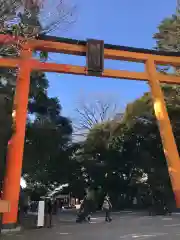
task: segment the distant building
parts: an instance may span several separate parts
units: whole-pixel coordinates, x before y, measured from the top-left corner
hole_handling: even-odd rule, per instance
[[[117,113],[114,118],[114,120],[120,120],[118,121],[122,120],[123,116],[123,113]]]
[[[70,207],[72,204],[75,205],[75,201],[74,200],[71,196],[69,189],[69,184],[64,184],[62,185],[61,185],[54,190],[48,193],[46,197],[44,198],[50,198],[55,199],[61,202],[63,206],[68,207]]]

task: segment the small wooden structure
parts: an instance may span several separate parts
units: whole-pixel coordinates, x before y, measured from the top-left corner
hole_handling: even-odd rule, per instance
[[[11,212],[10,211],[10,205],[9,201],[1,200],[0,201],[0,214],[5,213]]]
[[[0,233],[1,235],[2,223],[2,216],[5,212],[6,213],[10,212],[10,205],[9,201],[1,200],[0,201]]]

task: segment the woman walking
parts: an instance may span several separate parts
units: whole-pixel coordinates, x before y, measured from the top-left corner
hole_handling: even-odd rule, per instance
[[[104,210],[105,214],[105,221],[107,222],[111,222],[112,220],[111,215],[110,217],[111,208],[112,210],[112,205],[110,201],[108,196],[107,195],[104,199],[103,205],[102,208]]]

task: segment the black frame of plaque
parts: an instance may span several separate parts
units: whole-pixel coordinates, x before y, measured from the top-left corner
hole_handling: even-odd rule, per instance
[[[88,39],[87,42],[87,46],[86,59],[87,69],[88,75],[99,76],[101,76],[103,71],[104,71],[104,41],[102,40]]]

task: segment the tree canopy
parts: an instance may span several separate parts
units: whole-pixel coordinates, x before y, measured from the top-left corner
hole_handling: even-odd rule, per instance
[[[35,187],[36,185],[47,186],[51,184],[59,184],[67,181],[67,166],[70,154],[68,149],[71,143],[72,129],[71,120],[61,115],[62,107],[59,100],[55,97],[52,98],[48,96],[48,92],[49,82],[44,72],[34,71],[31,75],[27,122],[23,164],[23,171],[22,173],[31,187]],[[45,31],[41,24],[39,16],[42,7],[40,4],[41,1],[33,1],[33,5],[27,5],[25,1],[13,1],[0,1],[1,11],[2,15],[0,20],[1,28],[0,33],[11,34],[15,36],[23,36],[27,39],[38,36],[36,35]],[[2,180],[4,172],[7,143],[11,136],[12,132],[10,133],[12,123],[12,119],[11,115],[13,110],[13,97],[16,84],[17,71],[15,70],[2,68],[0,69],[1,105],[1,131],[5,134],[1,134],[0,149],[5,151],[1,151],[0,162],[0,175]],[[1,46],[0,51],[0,57],[19,57],[21,42],[17,44],[9,44]],[[2,101],[7,98],[10,99],[10,106],[5,108]],[[58,19],[54,19],[53,24],[57,23]],[[4,127],[9,123],[9,129]],[[11,122],[6,121],[9,116]],[[6,96],[2,95],[5,91]],[[41,53],[39,57],[43,57]],[[64,15],[65,19],[68,16]],[[59,11],[61,6],[59,4]],[[8,93],[6,90],[8,87]]]
[[[163,189],[165,195],[173,199],[172,194],[171,185],[167,169],[167,165],[163,150],[157,122],[154,114],[153,105],[150,92],[148,92],[133,102],[128,104],[122,116],[111,119],[105,119],[102,121],[93,122],[89,129],[85,142],[81,145],[80,150],[75,153],[75,158],[80,164],[86,178],[86,183],[99,187],[105,192],[109,192],[115,200],[123,194],[126,194],[126,200],[136,195],[139,191],[145,187],[155,191]],[[166,51],[179,51],[179,18],[173,14],[170,18],[164,19],[158,27],[158,31],[154,36],[157,42],[156,49]],[[179,146],[180,137],[178,116],[180,112],[180,103],[179,101],[180,93],[178,85],[173,85],[161,84],[162,88],[178,148]],[[170,74],[178,74],[178,68],[172,70]],[[79,175],[82,179],[82,170]],[[166,73],[166,68],[162,70]],[[85,113],[85,118],[89,115]]]

